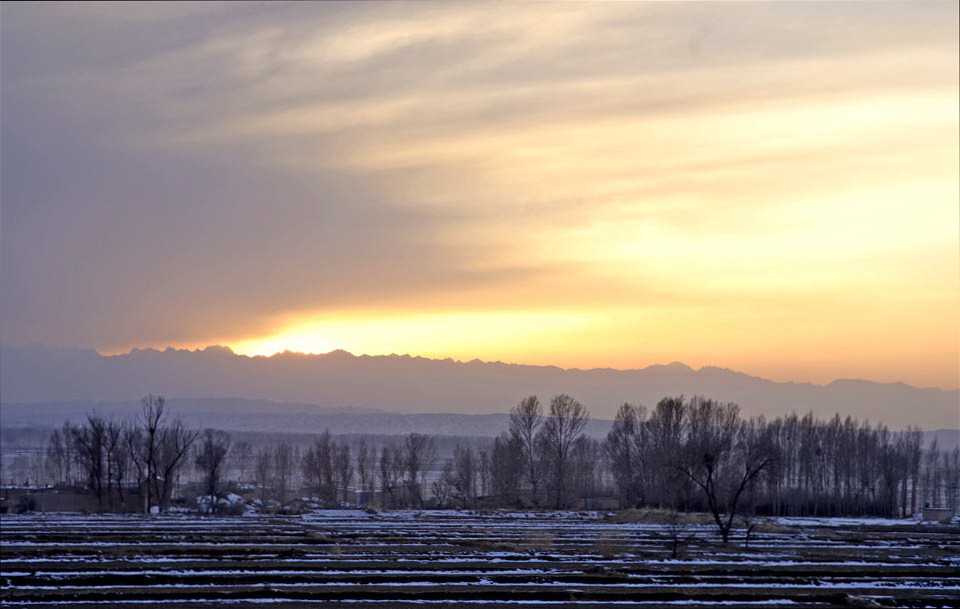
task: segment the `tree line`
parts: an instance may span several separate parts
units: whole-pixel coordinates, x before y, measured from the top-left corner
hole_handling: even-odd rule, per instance
[[[240,481],[251,482],[260,507],[280,506],[305,493],[330,506],[357,503],[387,507],[529,507],[538,508],[601,507],[614,500],[618,508],[641,507],[708,511],[725,538],[738,514],[839,516],[844,515],[906,516],[924,505],[956,507],[960,477],[960,449],[940,450],[935,443],[924,449],[919,429],[896,432],[848,417],[822,420],[810,415],[742,418],[737,405],[698,397],[666,397],[652,408],[622,404],[605,439],[598,440],[583,433],[590,414],[576,399],[561,393],[544,406],[535,395],[523,399],[510,412],[508,429],[484,446],[457,445],[448,459],[438,459],[435,438],[414,432],[400,441],[378,444],[363,438],[353,444],[323,432],[305,450],[284,442],[255,448],[248,442],[233,442],[225,431],[191,429],[168,414],[161,396],[145,396],[137,420],[120,423],[91,413],[80,425],[66,424],[49,436],[47,464],[58,485],[79,477],[102,509],[117,509],[135,495],[139,511],[166,510],[185,467],[213,506],[225,490],[225,473],[231,466]]]
[[[120,422],[102,417],[96,413],[89,413],[83,423],[74,426],[68,422],[51,434],[47,450],[48,463],[58,486],[74,479],[74,472],[79,471],[84,485],[95,495],[98,509],[115,509],[125,504],[125,492],[134,487],[142,511],[146,512],[152,509],[164,510],[169,508],[177,478],[190,450],[200,435],[199,431],[188,428],[178,417],[170,421],[163,396],[148,395],[142,399],[140,416],[134,421]]]
[[[722,530],[729,530],[733,516],[743,509],[747,514],[784,515],[906,517],[924,506],[944,506],[956,509],[960,476],[960,448],[941,452],[935,442],[924,450],[920,429],[892,432],[886,427],[836,415],[828,420],[793,414],[768,421],[763,417],[741,419],[738,407],[698,397],[687,400],[681,397],[662,399],[652,411],[626,404],[621,407],[606,439],[605,450],[621,505],[637,504],[682,509],[705,509],[711,512]]]

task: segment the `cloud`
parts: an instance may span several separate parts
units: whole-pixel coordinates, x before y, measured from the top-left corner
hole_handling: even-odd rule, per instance
[[[214,4],[3,6],[3,108],[2,306],[4,341],[103,347],[239,341],[283,333],[285,320],[354,310],[449,311],[569,310],[601,317],[618,309],[625,328],[677,317],[690,324],[705,302],[734,299],[757,317],[784,306],[804,325],[821,320],[823,300],[841,303],[834,333],[852,322],[857,298],[879,299],[894,291],[955,335],[956,320],[934,303],[957,299],[957,6],[949,4],[512,4]],[[886,352],[910,325],[904,304],[890,307]],[[720,320],[741,333],[777,333],[731,312]],[[776,348],[814,349],[791,336]],[[929,338],[931,353],[946,344]]]

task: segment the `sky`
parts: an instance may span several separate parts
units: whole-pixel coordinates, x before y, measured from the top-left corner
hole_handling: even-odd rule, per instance
[[[676,361],[726,367],[777,380],[825,382],[851,377],[954,389],[960,375],[960,41],[957,3],[252,3],[4,3],[0,12],[0,186],[0,337],[4,346],[90,347],[109,354],[145,347],[225,345],[244,355],[279,351],[393,353],[579,367],[637,368]]]

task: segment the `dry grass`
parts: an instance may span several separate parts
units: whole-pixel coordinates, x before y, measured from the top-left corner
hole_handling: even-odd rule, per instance
[[[772,522],[757,522],[753,529],[754,532],[769,533],[789,533],[794,531],[794,529],[788,526],[782,525]]]
[[[519,544],[522,548],[530,551],[543,552],[550,550],[553,546],[555,537],[548,533],[540,533],[523,538]]]
[[[334,539],[326,534],[315,531],[306,531],[303,536],[306,539],[314,543],[321,544],[329,544],[334,543]]]
[[[594,549],[599,555],[605,559],[610,559],[616,556],[630,553],[633,547],[628,536],[623,531],[602,531],[598,536],[594,545]]]
[[[605,519],[606,522],[621,524],[641,523],[650,524],[710,524],[714,521],[708,514],[675,512],[671,510],[655,509],[641,509],[631,508],[619,512]]]

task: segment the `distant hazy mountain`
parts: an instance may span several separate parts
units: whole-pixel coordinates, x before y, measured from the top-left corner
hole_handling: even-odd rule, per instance
[[[342,350],[320,355],[285,353],[269,357],[242,357],[223,347],[209,347],[203,350],[136,350],[120,356],[100,356],[96,351],[23,348],[0,350],[0,401],[5,404],[40,402],[131,402],[148,393],[160,393],[171,398],[241,398],[316,405],[322,408],[343,410],[373,409],[391,413],[441,413],[480,414],[503,413],[524,396],[537,393],[544,402],[557,393],[569,393],[585,404],[596,418],[610,419],[623,401],[652,406],[663,396],[700,394],[740,404],[745,415],[774,415],[812,411],[819,416],[848,415],[883,422],[895,429],[914,424],[928,429],[960,427],[959,391],[856,380],[839,380],[826,385],[775,382],[720,368],[706,367],[696,371],[680,363],[634,370],[593,369],[585,370],[472,361],[437,360],[406,356],[355,356]]]
[[[245,400],[237,398],[219,399],[169,399],[168,406],[170,412],[180,416],[189,426],[219,428],[233,431],[275,433],[319,433],[326,429],[335,434],[404,435],[414,432],[443,436],[495,436],[508,429],[508,415],[504,413],[472,415],[435,413],[405,414],[366,409],[331,409],[308,404],[271,402],[266,400]],[[89,411],[121,419],[132,419],[140,413],[139,401],[111,402],[72,401],[47,403],[3,403],[0,407],[3,428],[47,426],[58,426],[64,421],[81,422]],[[587,430],[592,436],[603,436],[610,429],[611,420],[593,419]]]

